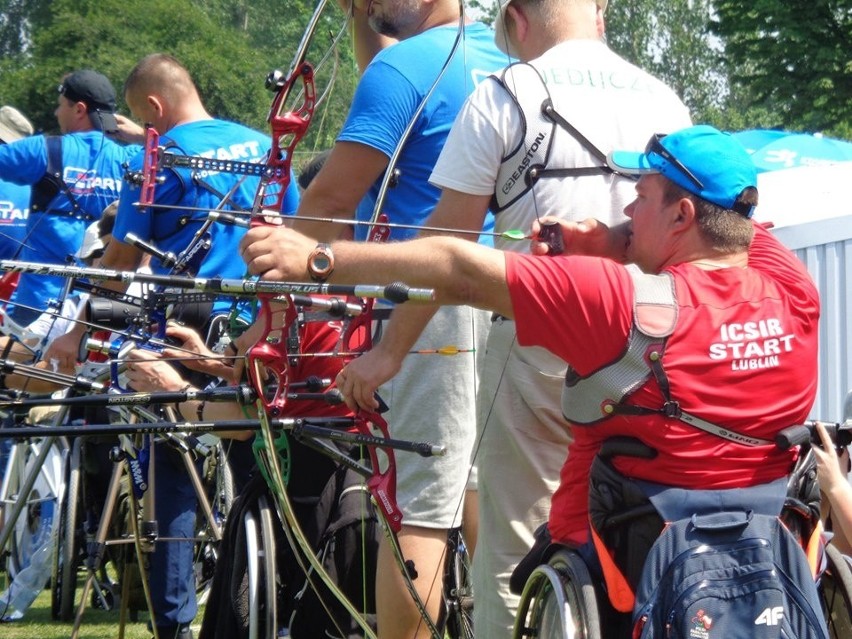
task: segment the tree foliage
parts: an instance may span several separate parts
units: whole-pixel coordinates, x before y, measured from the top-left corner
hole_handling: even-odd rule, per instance
[[[0,102],[20,107],[41,131],[55,132],[56,87],[64,73],[82,68],[94,68],[109,77],[118,91],[121,111],[126,112],[121,89],[128,72],[141,57],[153,52],[167,52],[178,58],[190,71],[211,114],[240,122],[267,131],[266,119],[273,95],[264,89],[267,74],[278,67],[286,72],[314,6],[312,0],[290,0],[283,9],[281,2],[254,0],[250,2],[173,0],[149,0],[144,3],[130,3],[119,0],[67,0],[41,1],[6,0],[5,4],[18,6],[20,19],[0,23],[0,28],[18,29],[17,41],[31,40],[31,46],[0,54]],[[357,77],[349,40],[344,32],[337,42],[337,51],[317,72],[317,92],[324,92],[335,75],[334,86],[322,108],[318,110],[305,149],[328,147],[347,110]],[[331,46],[329,31],[340,35],[344,24],[342,12],[328,10],[307,59],[316,63]]]
[[[611,0],[606,14],[608,41],[615,51],[659,77],[675,89],[691,109],[694,118],[727,129],[779,126],[852,138],[852,0],[660,0]],[[0,0],[0,103],[18,106],[41,130],[54,131],[55,88],[65,72],[89,66],[107,74],[121,94],[123,80],[136,61],[150,52],[165,51],[178,57],[190,70],[210,111],[220,117],[237,120],[264,131],[271,95],[263,89],[267,73],[277,68],[286,72],[317,0],[149,0],[144,3],[101,0]],[[317,66],[317,93],[328,96],[318,110],[301,150],[308,153],[329,147],[344,120],[358,76],[342,13],[331,1],[306,58]],[[495,0],[466,0],[467,11],[489,23],[499,6]]]
[[[714,31],[726,43],[724,60],[730,72],[733,94],[748,107],[760,107],[777,117],[777,124],[789,128],[852,136],[852,0],[755,0],[745,3],[735,0],[716,0],[717,17],[712,23]]]
[[[606,15],[607,38],[611,48],[624,57],[663,81],[675,91],[689,108],[696,121],[714,121],[724,96],[725,77],[719,68],[718,46],[714,47],[708,27],[711,3],[707,0],[617,0],[610,3]]]

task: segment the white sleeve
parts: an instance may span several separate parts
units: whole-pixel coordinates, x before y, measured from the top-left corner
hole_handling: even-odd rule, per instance
[[[509,111],[515,105],[496,81],[487,80],[482,82],[464,104],[452,127],[449,136],[429,179],[430,183],[440,188],[446,188],[472,195],[488,195],[493,194],[499,169],[511,142],[508,123],[512,120]]]

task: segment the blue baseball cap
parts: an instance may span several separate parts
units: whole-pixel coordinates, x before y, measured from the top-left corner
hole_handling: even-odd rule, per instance
[[[732,136],[707,125],[697,125],[666,135],[655,134],[648,143],[644,152],[613,151],[607,158],[608,166],[618,173],[632,175],[659,173],[687,191],[722,208],[733,210],[747,217],[751,217],[755,206],[743,200],[744,193],[748,188],[756,191],[757,171],[751,157],[741,143]]]

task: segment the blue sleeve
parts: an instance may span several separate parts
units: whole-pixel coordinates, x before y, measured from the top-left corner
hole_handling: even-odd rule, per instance
[[[43,134],[22,139],[8,144],[0,144],[0,179],[20,185],[32,185],[44,176],[47,166],[46,146]]]
[[[297,212],[300,201],[300,196],[297,179],[294,171],[291,168],[290,175],[289,185],[282,200],[281,213],[285,215],[293,215]]]
[[[420,96],[413,85],[395,68],[381,61],[374,61],[367,68],[356,89],[348,117],[339,136],[337,141],[357,142],[371,147],[391,156],[407,125],[420,102]]]

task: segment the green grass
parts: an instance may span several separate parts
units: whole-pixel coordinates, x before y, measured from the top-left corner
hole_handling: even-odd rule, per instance
[[[51,598],[49,590],[44,590],[21,620],[7,623],[0,623],[0,638],[5,639],[69,639],[73,628],[73,622],[65,623],[51,620]],[[104,611],[87,606],[83,616],[79,635],[80,639],[118,639],[120,617],[118,610]],[[127,622],[124,634],[125,639],[149,639],[152,635],[146,626],[148,613],[139,613],[137,622]],[[201,607],[192,631],[197,637],[203,612]],[[0,579],[3,586],[0,590],[5,589],[6,583],[5,574]],[[80,594],[81,587],[78,591],[78,599]]]

